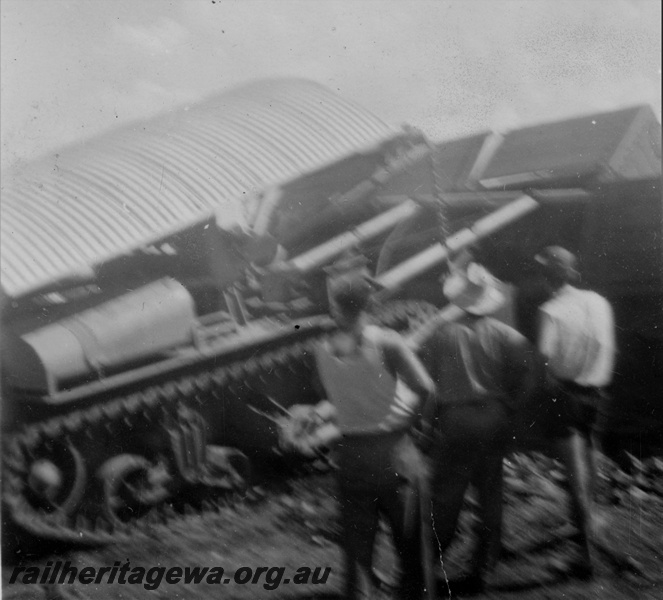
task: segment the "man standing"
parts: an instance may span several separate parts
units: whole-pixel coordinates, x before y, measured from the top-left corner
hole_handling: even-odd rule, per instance
[[[490,316],[504,304],[505,299],[498,281],[480,265],[471,262],[464,271],[452,267],[451,275],[445,280],[443,291],[448,300],[465,312],[460,320],[439,325],[421,345],[419,354],[437,386],[440,394],[439,402],[426,414],[425,423],[433,432],[435,439],[430,454],[430,487],[432,510],[433,547],[443,554],[453,539],[464,496],[471,482],[478,492],[479,516],[476,545],[469,574],[456,581],[451,593],[478,593],[484,588],[484,575],[497,561],[501,544],[502,502],[502,461],[507,450],[510,416],[524,401],[535,385],[536,373],[534,348],[519,332]]]
[[[341,437],[337,444],[337,456],[343,549],[346,567],[346,599],[359,597],[360,568],[368,581],[373,581],[372,564],[373,547],[380,515],[385,516],[390,525],[402,572],[398,598],[416,600],[422,597],[424,585],[419,535],[415,528],[408,530],[405,525],[405,513],[407,484],[405,464],[407,455],[416,462],[416,448],[407,446],[407,433],[416,415],[416,406],[396,402],[397,383],[400,379],[418,396],[425,399],[434,393],[434,385],[417,358],[398,333],[368,324],[365,313],[372,291],[371,283],[361,271],[356,270],[329,277],[328,284],[331,313],[339,328],[337,332],[319,345],[316,351],[316,362],[318,374],[327,396],[336,409],[336,418]]]
[[[592,427],[596,418],[598,402],[602,396],[604,387],[610,383],[615,359],[615,333],[613,312],[608,301],[597,293],[575,287],[580,280],[576,258],[570,251],[558,246],[549,246],[535,257],[554,295],[539,308],[538,347],[546,362],[550,401],[545,428],[567,470],[571,494],[572,520],[578,531],[580,554],[567,564],[560,564],[555,569],[566,575],[587,579],[592,576],[589,548],[591,529],[591,511],[595,470],[592,437]]]

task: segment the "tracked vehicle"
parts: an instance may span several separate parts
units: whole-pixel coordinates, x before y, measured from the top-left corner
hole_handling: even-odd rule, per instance
[[[133,519],[175,497],[195,497],[197,488],[239,489],[246,481],[249,458],[264,456],[278,447],[278,431],[254,415],[294,404],[319,402],[312,385],[312,344],[334,328],[324,305],[304,296],[275,296],[275,289],[311,288],[319,283],[318,267],[357,243],[342,235],[308,252],[265,269],[260,280],[252,279],[254,287],[264,281],[265,296],[244,298],[236,285],[224,291],[225,310],[199,315],[195,313],[193,299],[183,284],[172,278],[160,278],[129,293],[59,319],[13,338],[4,362],[7,367],[5,390],[14,412],[5,451],[5,500],[13,520],[36,536],[80,542],[99,543],[129,532]],[[465,230],[411,258],[417,263],[433,250],[436,256],[431,265],[537,208],[537,202],[526,195],[476,222],[474,230]],[[411,301],[385,304],[374,317],[384,325],[407,330],[437,311],[433,305]],[[361,231],[377,232],[418,211],[416,203],[408,202],[365,222]],[[377,278],[386,294],[406,282],[409,275],[388,269]]]
[[[327,316],[324,267],[348,251],[361,251],[382,290],[378,321],[406,331],[441,309],[438,280],[448,256],[467,248],[516,289],[528,273],[527,257],[546,243],[563,243],[581,254],[592,276],[605,272],[605,243],[631,217],[638,235],[658,245],[658,254],[645,247],[637,258],[647,261],[647,276],[625,264],[621,270],[624,301],[609,289],[611,299],[633,307],[633,296],[641,302],[640,320],[660,307],[660,164],[639,177],[603,176],[605,153],[582,169],[568,155],[563,173],[544,151],[531,181],[510,171],[509,159],[521,153],[517,166],[522,167],[523,141],[484,135],[435,146],[414,130],[394,134],[374,124],[373,144],[314,168],[298,166],[305,173],[282,179],[285,183],[254,182],[250,198],[242,200],[241,226],[229,226],[215,209],[162,223],[157,232],[139,231],[140,207],[130,205],[131,191],[152,201],[148,163],[142,180],[136,167],[108,171],[142,157],[128,142],[145,143],[140,133],[125,132],[82,153],[60,154],[58,173],[36,169],[5,193],[17,227],[31,233],[34,227],[17,203],[21,202],[51,227],[32,247],[22,241],[4,261],[3,300],[3,506],[13,523],[40,538],[101,544],[129,534],[134,523],[149,514],[168,515],[173,499],[198,499],[209,490],[240,489],[246,482],[249,460],[272,453],[279,439],[271,423],[255,413],[319,400],[311,384],[311,346],[334,327]],[[184,211],[174,200],[199,201],[215,170],[204,161],[223,153],[190,110],[177,131],[169,122],[167,150],[160,139],[142,150],[159,155],[172,215]],[[74,202],[83,193],[111,200],[124,219],[121,236],[132,226],[139,239],[80,263],[80,249],[106,245],[113,236],[89,226],[77,239],[43,207],[52,198]],[[284,102],[295,124],[304,119],[286,104],[285,87],[301,105],[300,94],[322,93],[300,82],[275,85],[260,90],[265,107]],[[637,109],[623,127],[638,141],[652,124]],[[199,153],[186,172],[178,173],[176,147]],[[111,226],[105,205],[87,211],[95,226]],[[660,147],[660,127],[658,139],[641,145],[645,154]],[[153,213],[163,218],[160,192],[154,196]],[[245,143],[238,155],[255,157],[256,147]],[[300,154],[296,144],[283,144],[282,155]],[[604,130],[614,130],[614,116],[600,118]],[[636,272],[646,287],[636,290],[633,285]],[[628,205],[622,200],[636,190],[639,196]],[[256,96],[239,95],[241,108]],[[641,392],[646,404],[652,383]],[[330,128],[328,110],[323,125]],[[513,321],[513,311],[501,316]],[[27,258],[40,258],[32,267]]]

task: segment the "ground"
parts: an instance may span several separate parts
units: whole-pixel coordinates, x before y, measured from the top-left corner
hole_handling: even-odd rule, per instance
[[[22,583],[20,573],[15,583],[8,583],[14,564],[3,567],[3,598],[19,599],[118,598],[236,599],[240,600],[279,599],[339,598],[343,576],[336,515],[335,483],[331,474],[310,473],[279,482],[262,481],[247,497],[225,500],[203,514],[183,515],[167,524],[153,522],[138,529],[129,541],[99,549],[68,550],[56,555],[26,557],[21,566],[45,566],[48,561],[70,561],[76,568],[109,566],[130,563],[129,568],[176,567],[222,567],[230,583],[167,583],[163,578],[157,587],[149,585],[147,573],[142,584],[67,584],[56,586]],[[663,597],[663,504],[662,491],[663,474],[646,466],[628,476],[620,472],[602,480],[599,501],[602,529],[609,544],[622,554],[623,562],[614,562],[608,554],[596,553],[597,574],[593,581],[559,580],[547,574],[549,560],[570,552],[563,474],[554,462],[537,456],[516,455],[506,462],[505,525],[505,557],[490,578],[488,591],[476,599],[497,598],[506,600],[655,599]],[[459,541],[448,551],[443,570],[451,577],[461,572],[467,549],[468,532],[473,518],[472,501],[469,497],[459,525]],[[386,528],[379,536],[376,562],[382,573],[392,577],[396,569]],[[293,576],[300,567],[331,569],[324,584],[295,585]],[[259,566],[286,568],[278,587],[279,571],[263,572],[258,583],[236,584],[231,578],[246,574],[240,567],[250,567],[254,572]],[[380,592],[380,598],[390,598],[389,592]]]

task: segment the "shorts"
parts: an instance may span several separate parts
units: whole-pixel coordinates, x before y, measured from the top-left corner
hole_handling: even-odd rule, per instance
[[[548,440],[555,440],[567,438],[575,430],[586,436],[590,435],[597,419],[599,403],[603,397],[603,392],[598,388],[592,388],[581,386],[571,382],[559,382],[555,385],[547,386],[535,395],[519,417],[521,424],[529,423],[533,436],[539,435]]]

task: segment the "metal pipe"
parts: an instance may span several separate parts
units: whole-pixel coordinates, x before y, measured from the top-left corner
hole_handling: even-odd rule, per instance
[[[444,244],[438,243],[433,245],[376,278],[376,282],[385,289],[379,294],[385,295],[397,289],[405,283],[446,259],[453,254],[502,228],[536,209],[540,204],[528,195],[522,195],[521,197],[476,222],[472,227],[461,230],[448,238]]]
[[[431,194],[415,194],[410,196],[419,202],[430,203],[441,202],[444,209],[456,212],[498,208],[522,196],[522,190],[513,190],[507,191],[499,190],[483,191],[443,192],[441,199]],[[566,188],[562,189],[538,189],[527,192],[542,205],[557,205],[569,203],[585,203],[591,201],[592,193],[580,188]],[[408,196],[401,194],[396,195],[380,195],[375,199],[381,206],[390,207],[402,203]]]
[[[375,237],[414,215],[419,210],[419,206],[412,200],[408,199],[402,204],[363,223],[352,230],[335,237],[328,241],[290,260],[281,266],[302,273],[310,271],[328,262],[346,250],[360,243]]]

